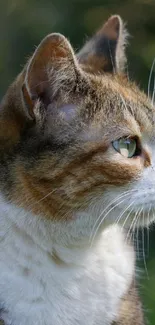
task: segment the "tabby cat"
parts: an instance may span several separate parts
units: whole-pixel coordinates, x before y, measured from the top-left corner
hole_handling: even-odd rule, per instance
[[[125,73],[125,48],[127,33],[120,17],[116,15],[110,17],[104,25],[76,56],[67,38],[59,34],[51,34],[44,38],[23,70],[8,90],[2,101],[0,109],[0,273],[0,300],[1,318],[6,325],[107,325],[114,324],[143,325],[143,315],[135,284],[135,254],[129,239],[130,235],[129,230],[137,225],[146,225],[153,221],[155,194],[155,175],[154,132],[155,110],[151,102],[137,86],[128,80]]]

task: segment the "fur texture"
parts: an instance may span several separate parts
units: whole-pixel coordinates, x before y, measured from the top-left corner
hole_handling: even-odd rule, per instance
[[[124,308],[123,299],[131,300],[130,290],[134,275],[134,253],[128,242],[128,228],[134,228],[137,224],[144,225],[148,224],[154,219],[155,177],[155,160],[153,152],[155,111],[147,97],[132,83],[122,73],[125,62],[125,51],[126,35],[121,18],[113,15],[102,28],[76,56],[68,40],[60,34],[51,34],[44,39],[36,50],[24,69],[7,91],[1,104],[0,115],[0,252],[0,297],[1,317],[7,325],[71,325],[76,324],[109,325],[114,321],[120,324],[133,324],[133,319],[130,315],[131,311],[126,312],[126,319],[121,315]],[[136,141],[136,154],[130,159],[114,149],[113,142],[124,138]],[[138,325],[143,325],[141,309],[138,304],[135,312],[141,320]],[[127,228],[127,237],[123,233],[123,228]]]
[[[144,319],[142,313],[142,306],[137,293],[135,282],[133,280],[133,282],[127,293],[123,298],[121,303],[117,321],[112,324],[115,325],[131,325],[129,324],[136,325],[144,325]]]
[[[81,215],[80,220],[76,220],[67,225],[51,224],[48,220],[46,224],[41,218],[38,226],[38,218],[27,213],[22,209],[18,209],[9,204],[3,203],[1,199],[1,211],[3,211],[3,219],[1,215],[1,226],[4,222],[4,226],[1,236],[1,268],[0,287],[1,305],[6,311],[2,312],[2,318],[6,324],[35,325],[50,324],[82,324],[110,324],[112,320],[116,318],[122,293],[126,292],[132,279],[132,274],[134,266],[134,255],[132,249],[124,244],[123,234],[120,234],[120,229],[115,226],[102,233],[91,248],[87,243],[79,242],[79,245],[75,244],[77,223],[81,223],[81,229],[86,227],[86,217]],[[62,232],[66,238],[71,245],[60,244],[62,241]],[[71,243],[70,234],[74,237]],[[119,259],[122,263],[117,263]]]

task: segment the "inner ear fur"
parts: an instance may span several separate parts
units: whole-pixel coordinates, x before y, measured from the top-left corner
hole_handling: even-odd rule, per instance
[[[102,27],[84,46],[78,54],[77,57],[79,61],[84,67],[84,69],[90,72],[95,73],[119,73],[124,72],[126,60],[125,49],[128,34],[124,26],[124,24],[120,16],[116,15],[112,15],[106,22]]]

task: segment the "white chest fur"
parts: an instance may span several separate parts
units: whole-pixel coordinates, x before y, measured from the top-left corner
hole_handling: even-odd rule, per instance
[[[1,198],[0,209],[0,301],[0,306],[3,310],[2,315],[7,325],[109,325],[116,316],[118,312],[118,306],[120,299],[124,294],[128,288],[132,279],[134,267],[134,254],[131,248],[124,244],[123,234],[117,226],[112,226],[106,229],[95,242],[93,246],[83,244],[76,246],[74,240],[72,245],[65,246],[62,239],[64,230],[63,226],[50,224],[40,219],[14,207],[5,203]],[[72,226],[67,226],[67,231],[72,231]],[[57,233],[55,236],[58,240],[52,240],[57,228]],[[51,256],[57,253],[58,259]]]

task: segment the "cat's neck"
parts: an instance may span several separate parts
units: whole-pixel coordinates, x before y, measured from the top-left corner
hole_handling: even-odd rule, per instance
[[[10,307],[8,314],[2,314],[2,318],[9,324],[8,319],[11,319],[12,323],[17,324],[29,325],[34,324],[58,325],[59,324],[70,325],[78,321],[78,324],[84,325],[86,319],[93,324],[102,324],[104,318],[106,319],[105,324],[110,325],[118,311],[118,306],[120,299],[126,292],[132,280],[134,269],[134,254],[132,249],[124,243],[124,237],[118,226],[111,226],[105,229],[97,238],[91,246],[88,240],[83,241],[84,233],[88,235],[88,226],[87,232],[83,230],[80,234],[75,231],[74,226],[74,222],[80,222],[81,219],[73,220],[73,224],[64,225],[44,220],[8,203],[0,197],[0,238],[1,242],[0,265],[1,270],[0,285],[0,296],[2,299],[1,303],[7,310],[8,302]],[[23,303],[22,316],[19,314],[21,298]],[[5,287],[8,287],[9,293],[5,295]],[[96,309],[96,303],[98,307],[97,312]],[[115,287],[115,293],[112,291]],[[80,228],[84,227],[84,223]]]

